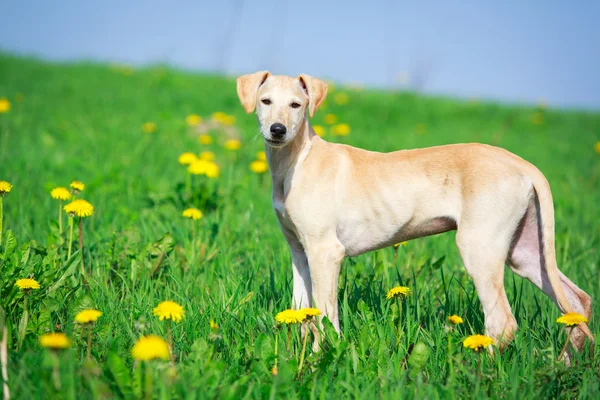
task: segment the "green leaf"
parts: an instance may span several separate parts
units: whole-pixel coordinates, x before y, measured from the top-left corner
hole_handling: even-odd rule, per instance
[[[3,257],[5,260],[12,255],[15,250],[17,245],[17,241],[16,238],[11,230],[7,230],[4,234],[4,239],[3,243],[4,247],[4,257]]]
[[[29,313],[27,309],[25,309],[22,316],[18,326],[18,340],[17,349],[20,349],[21,346],[26,334],[29,317]]]
[[[446,256],[445,255],[443,256],[434,262],[432,264],[432,268],[435,270],[439,269],[442,265],[444,261]]]
[[[431,353],[429,347],[422,342],[417,342],[412,351],[408,359],[408,365],[410,369],[410,375],[413,379],[423,368],[426,364]]]
[[[53,286],[51,286],[47,293],[50,294],[64,284],[65,279],[74,274],[74,273],[81,263],[81,259],[82,255],[80,250],[77,250],[67,262],[65,266],[65,270],[61,276],[56,281]]]
[[[31,249],[31,242],[26,242],[28,243],[24,243],[20,250],[20,262],[22,265],[27,264],[30,255]]]
[[[132,379],[126,364],[124,360],[115,353],[111,352],[108,357],[106,364],[110,373],[113,377],[117,387],[121,394],[125,398],[133,398]],[[137,369],[140,370],[139,366]]]

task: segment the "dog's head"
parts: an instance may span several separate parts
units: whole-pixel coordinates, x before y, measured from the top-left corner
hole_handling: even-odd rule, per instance
[[[327,84],[321,80],[302,74],[295,78],[284,76],[273,76],[267,70],[241,76],[237,80],[237,92],[242,105],[248,114],[256,109],[260,130],[267,144],[273,147],[283,147],[295,138],[305,119],[307,109],[311,117],[325,99],[327,91]]]

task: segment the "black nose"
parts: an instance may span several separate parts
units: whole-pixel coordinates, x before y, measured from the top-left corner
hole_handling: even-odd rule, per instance
[[[284,125],[280,123],[275,123],[271,125],[270,130],[271,133],[274,139],[282,139],[285,135],[287,130],[285,126],[286,125]]]

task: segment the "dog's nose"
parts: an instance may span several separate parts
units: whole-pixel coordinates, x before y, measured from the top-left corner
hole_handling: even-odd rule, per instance
[[[282,139],[285,135],[287,130],[285,126],[286,125],[284,125],[280,123],[275,123],[271,125],[270,130],[271,133],[273,138],[278,139]]]

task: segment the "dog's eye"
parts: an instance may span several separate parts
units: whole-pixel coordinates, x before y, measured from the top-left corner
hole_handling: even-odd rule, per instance
[[[297,109],[297,108],[301,107],[301,104],[297,102],[292,102],[290,106],[293,108]]]
[[[271,103],[270,99],[262,99],[261,102],[266,105],[270,105]]]

